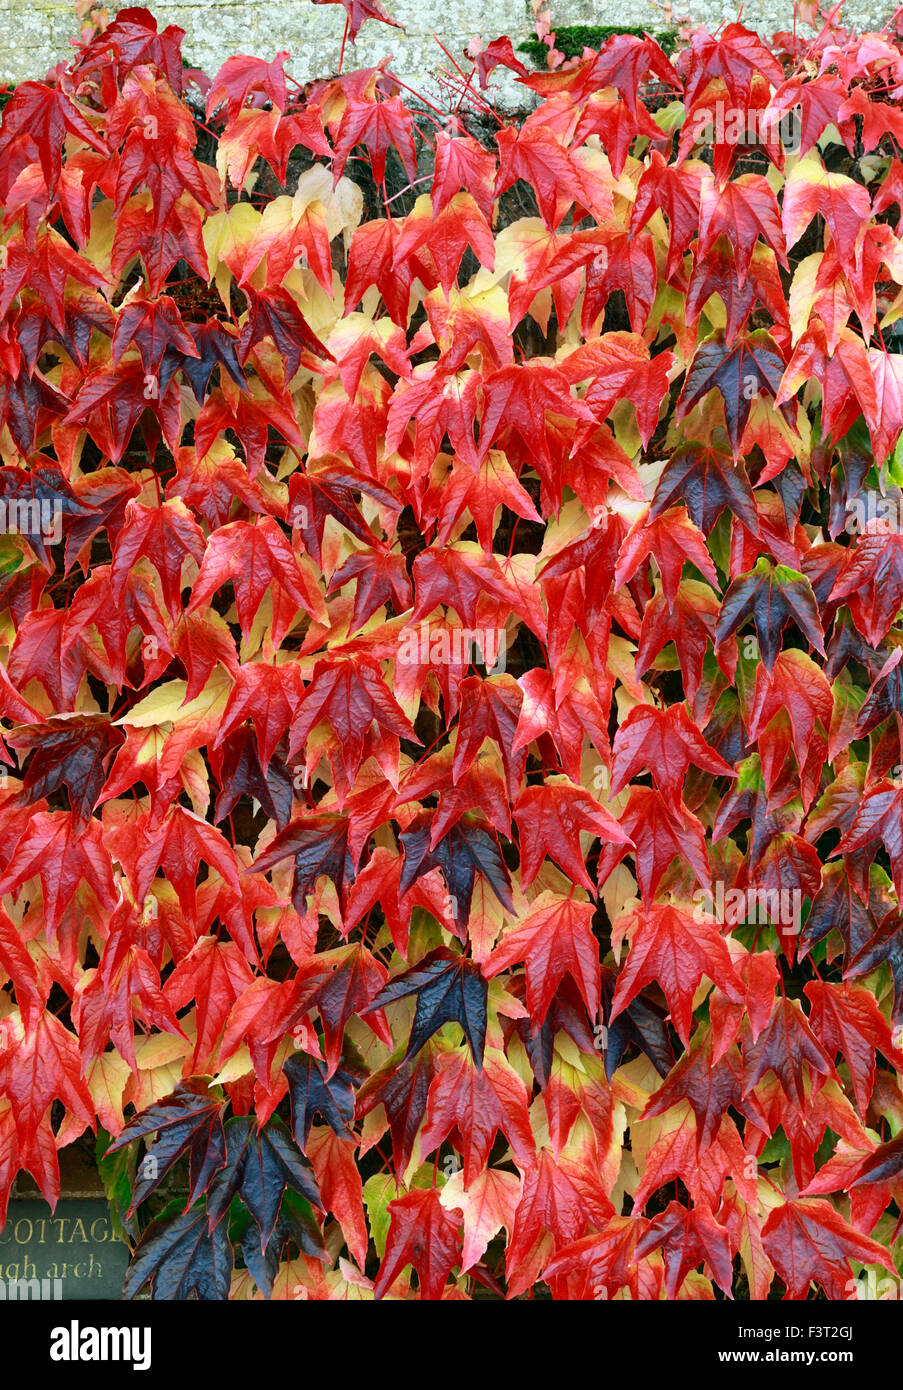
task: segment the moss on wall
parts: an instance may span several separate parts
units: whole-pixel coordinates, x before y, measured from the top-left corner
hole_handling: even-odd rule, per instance
[[[602,47],[607,40],[617,34],[627,34],[642,38],[647,31],[640,27],[623,27],[608,25],[581,25],[555,26],[555,48],[568,58],[580,56],[585,48],[596,50]],[[548,50],[546,45],[534,36],[525,40],[518,45],[518,51],[526,53],[540,66],[545,66],[545,56]],[[666,53],[672,52],[676,43],[676,35],[672,30],[651,34]]]

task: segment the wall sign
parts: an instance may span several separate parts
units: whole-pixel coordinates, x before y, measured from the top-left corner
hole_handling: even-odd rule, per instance
[[[104,1199],[60,1199],[54,1212],[43,1200],[10,1200],[6,1224],[0,1232],[0,1300],[57,1299],[121,1300],[123,1281],[129,1260],[129,1249],[114,1233],[109,1207]]]

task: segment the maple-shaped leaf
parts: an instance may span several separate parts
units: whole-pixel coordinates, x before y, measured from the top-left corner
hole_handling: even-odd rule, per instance
[[[593,1032],[590,1028],[585,1005],[582,1000],[579,988],[570,974],[566,974],[555,992],[542,1024],[534,1024],[529,1016],[503,1022],[503,1028],[517,1033],[524,1047],[534,1077],[541,1091],[546,1090],[551,1077],[554,1060],[555,1035],[559,1032],[565,1032],[581,1051],[589,1052],[594,1045]],[[516,974],[506,981],[506,990],[520,1001],[526,998],[526,980],[524,975]]]
[[[608,154],[614,176],[620,177],[629,150],[634,140],[642,135],[655,142],[661,139],[661,131],[654,123],[644,105],[639,103],[632,112],[628,102],[603,90],[592,93],[584,105],[573,139],[575,145],[581,144],[592,134],[599,135],[601,144]]]
[[[123,1297],[134,1299],[148,1283],[154,1300],[186,1300],[193,1295],[200,1301],[227,1300],[234,1263],[233,1248],[228,1234],[227,1223],[220,1223],[211,1229],[203,1207],[190,1209],[173,1219],[157,1218],[144,1231],[132,1257],[123,1287]]]
[[[773,250],[782,265],[787,268],[783,231],[775,195],[767,179],[759,174],[743,174],[720,188],[710,174],[701,182],[698,259],[703,262],[719,236],[725,237],[732,246],[740,287],[744,284],[759,236]],[[774,371],[773,356],[780,356],[775,344],[764,334],[751,336],[754,345],[747,349],[750,372],[767,385]],[[775,386],[768,386],[773,395]]]
[[[194,358],[198,353],[194,338],[183,323],[176,304],[170,296],[162,295],[155,300],[135,298],[122,304],[117,315],[111,345],[113,365],[117,364],[126,350],[133,344],[137,347],[146,373],[158,377],[163,358],[167,351]],[[159,389],[165,390],[169,378],[160,380]]]
[[[254,978],[247,962],[235,943],[205,936],[200,938],[178,963],[165,982],[164,993],[175,1009],[182,1009],[192,1000],[196,1001],[196,1039],[192,1063],[195,1068],[210,1057],[221,1034],[232,1006]]]
[[[594,1018],[598,1011],[601,989],[599,944],[592,932],[593,904],[544,892],[533,902],[527,915],[504,935],[483,967],[485,977],[491,978],[520,961],[525,962],[528,1008],[534,1024],[541,1024],[563,978],[568,975],[579,988],[590,1018]]]
[[[308,1257],[327,1263],[329,1257],[324,1246],[319,1226],[307,1212],[290,1198],[285,1210],[280,1211],[272,1235],[266,1244],[261,1246],[259,1233],[255,1225],[249,1223],[241,1237],[240,1248],[247,1269],[265,1298],[270,1298],[279,1277],[285,1280],[287,1265],[282,1262],[286,1247],[290,1244],[299,1250],[309,1271]]]
[[[15,1137],[22,1150],[27,1152],[34,1145],[42,1121],[54,1099],[61,1102],[82,1127],[95,1124],[91,1094],[82,1076],[82,1064],[76,1037],[50,1011],[44,1011],[28,1035],[18,1011],[8,1014],[0,1024],[3,1046],[0,1056],[0,1095],[6,1098],[12,1108]]]
[[[37,369],[30,374],[22,370],[15,377],[5,372],[0,376],[0,423],[6,426],[13,440],[23,455],[32,454],[40,435],[50,423],[64,414],[69,403]]]
[[[314,1115],[318,1113],[337,1135],[347,1136],[355,1111],[354,1087],[359,1080],[341,1068],[328,1075],[323,1063],[308,1053],[299,1053],[287,1059],[284,1065],[292,1105],[292,1133],[303,1154],[306,1150]]]
[[[667,802],[678,811],[681,800],[681,791],[688,767],[692,764],[713,775],[737,776],[734,770],[708,745],[682,705],[674,705],[662,711],[652,706],[640,705],[635,707],[619,727],[614,741],[611,781],[609,795],[615,796],[632,780],[641,768],[648,768]]]
[[[642,81],[651,76],[669,87],[675,80],[675,72],[667,56],[657,42],[647,34],[641,37],[625,33],[615,33],[606,40],[585,66],[585,79],[590,87],[615,87],[632,114],[636,114]]]
[[[331,4],[340,3],[346,11],[346,22],[349,40],[354,44],[362,25],[367,19],[374,19],[400,29],[404,27],[391,17],[379,0],[312,0],[317,4]]]
[[[410,1264],[418,1274],[420,1300],[440,1300],[451,1269],[461,1262],[461,1242],[459,1234],[462,1217],[460,1209],[443,1207],[438,1189],[415,1189],[387,1204],[390,1221],[385,1252],[373,1288],[375,1299],[383,1298],[404,1268]]]
[[[496,199],[521,178],[529,183],[546,226],[552,231],[558,226],[571,203],[584,198],[584,183],[579,166],[554,131],[547,127],[526,124],[519,129],[511,126],[501,129],[498,136],[499,166],[494,192]]]
[[[586,267],[586,284],[581,316],[581,331],[589,333],[597,329],[611,294],[616,290],[623,292],[632,333],[641,334],[645,328],[655,303],[658,281],[658,269],[653,238],[648,232],[627,232],[606,239],[605,254],[596,256]]]
[[[388,217],[364,223],[356,228],[352,236],[345,287],[345,315],[353,311],[370,285],[377,287],[393,322],[406,330],[411,289],[416,275],[415,265],[410,262],[395,266],[395,252],[403,227],[401,220]]]
[[[662,587],[670,611],[674,609],[684,563],[690,563],[700,570],[711,585],[717,588],[719,581],[702,534],[690,521],[684,508],[674,506],[653,519],[647,515],[639,517],[622,541],[614,575],[615,586],[619,588],[633,577],[649,555],[653,555],[662,577]]]
[[[602,966],[602,1016],[607,1032],[604,1051],[606,1077],[610,1081],[631,1044],[648,1057],[661,1077],[666,1077],[674,1065],[674,1052],[669,1034],[664,1010],[641,993],[613,1020],[611,1016],[611,1007],[617,980],[617,973],[611,968]]]
[[[25,687],[32,677],[40,682],[50,697],[55,711],[71,712],[75,704],[79,686],[85,673],[85,664],[66,642],[66,611],[52,608],[30,609],[21,620],[7,664],[8,684]]]
[[[900,665],[903,654],[903,648],[896,648],[875,676],[865,700],[857,712],[850,712],[853,719],[852,738],[863,738],[895,712],[903,708],[903,670]]]
[[[464,1187],[462,1171],[453,1175],[443,1187],[439,1198],[446,1209],[457,1208],[463,1212],[464,1240],[461,1256],[461,1272],[465,1273],[479,1263],[486,1251],[492,1238],[504,1227],[507,1233],[513,1226],[514,1213],[520,1193],[520,1179],[515,1173],[485,1166],[471,1183]]]
[[[248,316],[242,328],[237,347],[237,356],[240,363],[245,366],[253,347],[267,337],[271,339],[285,364],[286,380],[294,377],[303,359],[314,368],[318,359],[331,360],[332,355],[314,334],[290,293],[282,288],[272,288],[260,294],[247,286],[248,304]],[[305,357],[305,348],[313,356]]]
[[[491,836],[471,820],[461,819],[477,809],[498,834],[510,839],[511,827],[508,801],[496,757],[488,750],[482,750],[474,763],[456,785],[453,781],[451,747],[446,747],[415,766],[406,775],[396,803],[399,807],[412,799],[438,793],[439,806],[436,814],[427,813],[426,819],[416,816],[417,827],[410,836],[403,832],[406,859],[416,871],[418,880],[436,866],[460,880],[467,896],[466,907],[452,904],[455,915],[463,924],[469,917],[473,886],[468,860],[477,868],[480,858],[484,861],[481,871],[492,866],[502,894],[507,892],[507,873]],[[443,848],[441,843],[451,829],[460,823],[464,838],[458,836]],[[420,849],[427,844],[429,851],[420,858]],[[445,862],[439,865],[439,855]],[[435,850],[437,861],[432,862]]]
[[[152,820],[146,812],[139,812],[134,821],[124,817],[116,806],[104,827],[107,863],[111,850],[124,869],[137,899],[144,900],[157,873],[161,868],[175,889],[182,908],[193,921],[197,913],[197,876],[201,862],[215,869],[240,904],[241,891],[234,849],[214,827],[178,803],[174,803],[160,819]]]
[[[535,358],[500,368],[486,376],[483,383],[486,405],[481,423],[479,451],[481,456],[503,431],[512,430],[518,433],[525,444],[551,471],[552,462],[546,430],[541,426],[547,412],[573,420],[595,423],[593,413],[586,404],[571,396],[568,378],[562,370],[548,360]]]
[[[302,687],[297,666],[289,663],[277,667],[264,662],[251,662],[240,667],[225,707],[212,748],[218,748],[233,730],[250,717],[254,723],[261,766],[266,770],[280,740],[291,722],[302,694]]]
[[[506,1255],[506,1269],[509,1283],[520,1265],[535,1251],[543,1236],[561,1246],[581,1238],[586,1232],[587,1225],[602,1228],[615,1213],[601,1175],[594,1164],[577,1157],[561,1156],[556,1160],[551,1148],[540,1149],[536,1164],[526,1172]],[[540,1246],[541,1258],[545,1258],[549,1248]]]
[[[802,1109],[805,1105],[803,1063],[807,1064],[814,1085],[817,1077],[826,1078],[834,1075],[833,1062],[813,1032],[797,1000],[782,998],[776,1002],[769,1024],[757,1040],[744,1050],[744,1089],[747,1094],[768,1071],[773,1071],[788,1098]]]
[[[586,342],[569,354],[561,366],[571,383],[588,379],[590,383],[583,397],[585,403],[602,418],[610,414],[616,403],[626,397],[634,404],[643,445],[647,447],[657,425],[662,404],[668,392],[669,378],[674,362],[672,353],[663,352],[651,357],[647,346],[638,335],[612,332]]]
[[[400,506],[393,494],[372,479],[351,469],[329,467],[303,473],[293,473],[289,482],[289,518],[298,529],[306,548],[317,564],[321,563],[325,521],[331,516],[360,541],[368,545],[377,545],[377,540],[355,502],[353,492],[355,488],[390,508],[396,509]]]
[[[20,535],[25,536],[40,562],[48,569],[53,568],[47,549],[47,527],[50,517],[58,517],[61,527],[67,535],[67,548],[74,532],[78,533],[78,523],[91,527],[93,517],[98,525],[103,522],[88,499],[79,496],[56,467],[33,467],[27,471],[21,468],[0,468],[0,493],[5,503],[10,523],[16,517]]]
[[[207,1197],[207,1214],[212,1228],[225,1216],[234,1197],[239,1196],[258,1224],[261,1247],[267,1244],[275,1227],[283,1194],[289,1187],[315,1206],[321,1205],[319,1192],[308,1162],[293,1142],[287,1128],[276,1119],[260,1129],[252,1116],[231,1118],[225,1125],[226,1163],[212,1178]]]
[[[903,892],[903,790],[882,780],[865,792],[849,829],[829,858],[841,853],[847,856],[848,871],[863,901],[868,900],[868,868],[882,844],[890,859],[895,886],[898,896]]]
[[[819,653],[825,655],[822,629],[815,596],[808,578],[801,573],[783,565],[775,565],[763,555],[749,573],[740,576],[732,582],[724,596],[716,630],[716,643],[721,643],[736,632],[748,618],[753,622],[766,671],[772,671],[780,649],[781,634],[787,625],[793,621]]]
[[[439,1054],[436,1075],[431,1085],[427,1103],[426,1123],[421,1136],[421,1155],[425,1158],[450,1135],[460,1136],[464,1166],[464,1185],[469,1186],[487,1166],[490,1150],[498,1131],[505,1133],[519,1166],[526,1168],[533,1162],[535,1148],[528,1112],[528,1093],[521,1079],[500,1053],[491,1050],[479,1071],[465,1052]]]
[[[684,807],[675,812],[656,789],[635,785],[630,788],[627,804],[620,818],[621,830],[631,837],[639,885],[644,899],[652,899],[666,870],[676,855],[687,861],[701,887],[709,888],[711,881],[711,871],[708,860],[704,828],[700,821]],[[600,886],[628,851],[622,843],[603,847],[598,862],[597,875]]]
[[[382,1105],[389,1123],[395,1164],[398,1171],[405,1171],[411,1159],[415,1141],[425,1113],[430,1086],[436,1071],[437,1045],[428,1041],[420,1051],[399,1063],[398,1052],[364,1081],[357,1096],[356,1115],[364,1118],[377,1106]]]
[[[214,370],[219,369],[220,384],[228,377],[241,389],[247,389],[247,380],[238,360],[238,334],[232,325],[215,320],[205,323],[186,323],[184,327],[192,341],[194,351],[186,355],[179,354],[177,365],[187,378],[198,404],[204,403]],[[176,364],[172,359],[172,349],[168,349],[168,358],[163,365],[164,375],[168,361],[175,368]],[[165,389],[163,375],[161,375],[161,386]]]
[[[290,54],[281,50],[272,61],[268,61],[242,54],[231,57],[222,64],[212,82],[206,98],[206,115],[211,116],[225,99],[227,103],[227,115],[231,122],[245,104],[250,94],[260,94],[267,98],[280,110],[284,110],[286,105],[286,86],[284,65]]]
[[[742,1111],[742,1079],[737,1053],[725,1055],[716,1062],[713,1058],[713,1041],[711,1032],[700,1028],[693,1037],[690,1047],[681,1057],[662,1085],[650,1097],[643,1114],[643,1118],[659,1115],[681,1101],[688,1101],[696,1117],[698,1145],[701,1152],[713,1141],[720,1127],[722,1117],[730,1107]]]
[[[421,877],[434,868],[440,868],[452,899],[453,917],[462,928],[468,921],[477,873],[485,878],[504,907],[513,912],[509,876],[498,843],[487,830],[470,820],[459,820],[438,839],[434,825],[435,813],[427,812],[417,816],[400,835],[404,860],[398,891],[403,894]]]
[[[810,911],[799,938],[799,958],[804,958],[815,944],[825,938],[831,930],[837,930],[843,943],[843,965],[845,974],[852,960],[876,934],[880,919],[889,904],[880,904],[877,894],[869,893],[869,901],[863,902],[850,878],[846,865],[841,861],[823,866],[821,887],[812,902]]]
[[[155,1190],[180,1158],[188,1156],[190,1191],[185,1206],[187,1211],[207,1188],[211,1178],[226,1162],[226,1149],[222,1121],[223,1102],[209,1092],[204,1082],[179,1083],[173,1093],[132,1118],[106,1151],[114,1154],[134,1140],[156,1134],[156,1140],[148,1151],[156,1162],[145,1165],[135,1185],[129,1210],[129,1216]]]
[[[112,595],[117,602],[121,601],[131,569],[139,558],[146,557],[153,565],[161,579],[164,601],[174,621],[181,613],[181,575],[184,562],[190,557],[200,564],[205,554],[204,534],[180,498],[176,498],[160,506],[146,507],[133,500],[127,504],[125,525],[119,533],[113,556],[110,573]]]
[[[493,155],[471,136],[465,133],[437,129],[436,134],[434,175],[430,193],[436,210],[445,207],[457,191],[463,189],[469,192],[487,219],[491,219],[496,165]]]
[[[842,1053],[848,1064],[858,1107],[861,1114],[865,1116],[874,1086],[876,1048],[898,1068],[903,1060],[893,1043],[890,1028],[873,995],[866,990],[856,986],[809,981],[804,991],[811,1004],[810,1026],[831,1057]]]
[[[328,722],[339,744],[338,752],[349,783],[356,777],[363,758],[364,743],[373,722],[386,733],[420,743],[417,735],[384,681],[382,669],[376,661],[354,656],[320,661],[315,666],[311,683],[307,686],[291,726],[289,757],[293,757],[304,744],[312,730],[322,722]]]
[[[650,520],[654,520],[672,506],[683,500],[694,524],[708,536],[725,507],[738,517],[753,535],[759,535],[759,523],[754,500],[744,465],[714,445],[697,442],[688,442],[681,445],[671,457],[659,479],[650,509]]]
[[[762,1229],[763,1245],[779,1276],[786,1285],[785,1299],[806,1299],[813,1281],[822,1288],[829,1299],[839,1300],[847,1297],[852,1274],[851,1259],[867,1264],[879,1264],[896,1276],[896,1271],[885,1249],[849,1224],[827,1200],[806,1197],[786,1200],[772,1210]]]
[[[492,271],[495,261],[495,244],[489,222],[469,192],[458,192],[442,210],[434,210],[430,196],[421,194],[405,221],[405,226],[395,248],[395,263],[406,260],[411,253],[426,248],[432,256],[444,292],[448,295],[456,281],[465,248],[469,246],[482,265]]]
[[[775,87],[783,81],[783,68],[761,36],[737,22],[728,24],[714,36],[703,29],[693,34],[689,48],[679,56],[678,68],[686,77],[686,100],[691,104],[701,87],[715,77],[722,77],[734,103],[742,107],[748,104],[752,82],[758,74],[766,76]]]
[[[527,887],[535,878],[546,856],[554,859],[573,881],[593,892],[593,885],[586,868],[580,837],[581,831],[601,840],[607,845],[629,847],[632,843],[629,835],[589,792],[564,777],[551,776],[542,785],[525,787],[513,810],[520,837],[522,887]]]
[[[509,325],[517,324],[532,308],[540,316],[546,299],[542,292],[549,289],[555,311],[561,322],[569,317],[578,285],[577,271],[584,265],[588,274],[606,255],[607,235],[601,227],[575,232],[553,232],[538,218],[521,218],[501,232],[497,245],[498,253],[515,264],[508,286],[507,304]],[[495,365],[501,366],[511,355],[503,341],[493,341]]]
[[[724,340],[727,345],[733,344],[744,327],[757,304],[765,305],[776,325],[788,326],[788,308],[775,252],[758,241],[754,247],[745,279],[741,282],[731,240],[723,235],[716,239],[705,255],[695,261],[686,300],[687,325],[694,327],[713,294],[720,297],[726,314]]]
[[[207,542],[199,572],[193,586],[191,599],[185,611],[189,615],[209,606],[213,594],[224,584],[240,576],[242,582],[236,586],[236,607],[243,632],[248,632],[268,589],[273,588],[300,609],[321,621],[326,620],[326,610],[321,592],[312,573],[301,561],[272,517],[264,517],[256,524],[238,521],[219,528]],[[281,635],[278,625],[274,631],[274,641],[279,642],[293,616],[293,612],[282,619],[283,629]]]
[[[371,548],[353,553],[333,576],[329,588],[330,593],[340,588],[353,579],[356,581],[354,606],[351,618],[351,626],[354,631],[362,628],[369,618],[385,604],[392,603],[396,613],[403,613],[412,606],[413,596],[404,556],[380,549]]]
[[[363,945],[352,945],[318,957],[318,965],[335,967],[327,980],[316,988],[315,1002],[324,1028],[324,1051],[329,1073],[334,1072],[339,1063],[346,1024],[353,1016],[363,1013],[384,985],[388,975],[386,968]],[[392,1035],[380,1011],[375,1011],[365,1019],[376,1035],[387,1046],[392,1047]]]
[[[866,188],[845,175],[827,171],[819,154],[813,150],[797,161],[786,182],[783,197],[782,216],[788,247],[792,247],[800,238],[815,215],[823,217],[831,232],[842,265],[852,267],[856,248],[871,211],[871,201]]]
[[[267,872],[287,857],[294,857],[295,864],[292,892],[293,905],[302,916],[305,912],[307,895],[312,892],[319,877],[326,876],[335,884],[341,904],[345,902],[347,888],[355,874],[348,846],[349,821],[345,814],[305,814],[292,821],[271,840],[262,856],[255,861],[253,868],[256,872]]]
[[[26,1036],[30,1036],[42,1016],[51,982],[39,978],[35,962],[22,938],[19,928],[7,914],[0,909],[0,964],[14,987],[16,1003],[23,1021]]]
[[[836,336],[836,342],[829,346],[825,326],[820,318],[813,316],[791,355],[776,400],[778,406],[790,401],[805,384],[814,378],[822,387],[821,421],[823,434],[840,439],[863,414],[877,444],[880,438],[878,401],[875,375],[862,339],[852,329],[842,328]]]
[[[817,782],[825,752],[824,739],[830,726],[834,703],[831,687],[820,667],[800,650],[791,649],[778,652],[771,665],[762,649],[762,664],[756,671],[756,681],[748,721],[750,738],[758,740],[761,764],[766,773],[766,784],[771,794],[773,783],[770,770],[772,751],[768,746],[766,730],[774,728],[776,719],[781,732],[775,739],[774,758],[784,764],[786,757],[786,722],[790,724],[790,736],[801,776],[804,805],[807,809],[818,787],[807,788],[805,773],[810,754],[814,754],[818,765],[815,776]],[[810,640],[819,635],[817,610],[809,592],[795,580],[778,590],[768,601],[778,613],[794,612],[798,625]],[[752,607],[754,623],[757,603],[761,604],[760,619],[766,632],[770,617],[760,589],[753,590]],[[787,601],[787,589],[792,587],[796,601],[791,608]]]
[[[415,595],[415,605],[410,620],[411,629],[427,617],[439,603],[454,609],[468,627],[477,627],[477,605],[488,596],[509,609],[518,608],[518,596],[506,579],[495,555],[488,556],[473,542],[461,542],[454,546],[446,546],[441,549],[431,547],[416,556],[412,573]]]
[[[773,397],[778,395],[785,368],[784,358],[773,339],[761,329],[741,336],[731,346],[726,343],[723,333],[718,332],[700,345],[690,365],[676,409],[675,418],[678,422],[713,389],[717,389],[723,400],[727,429],[736,459],[755,398],[764,390]],[[795,412],[786,402],[781,408],[788,423],[793,424]]]
[[[181,434],[181,419],[178,383],[172,380],[164,392],[148,388],[147,375],[139,359],[131,357],[122,360],[116,367],[101,368],[88,374],[63,423],[71,426],[80,425],[86,428],[101,450],[114,464],[118,464],[125,453],[136,427],[141,422],[146,444],[153,450],[162,433],[172,451],[179,445]],[[156,417],[148,427],[148,410]]]
[[[731,1241],[727,1229],[718,1223],[705,1202],[697,1203],[690,1211],[673,1200],[662,1213],[654,1217],[636,1245],[637,1259],[649,1255],[655,1250],[662,1249],[665,1266],[665,1289],[669,1299],[675,1299],[689,1271],[704,1261],[717,1283],[730,1297],[733,1280]]]
[[[686,162],[678,169],[668,164],[658,150],[652,150],[639,182],[631,220],[631,231],[636,235],[659,208],[668,219],[670,236],[668,258],[665,274],[668,280],[672,277],[684,253],[698,230],[702,178],[709,173],[701,163]]]
[[[173,24],[159,32],[156,18],[146,9],[134,5],[122,8],[105,31],[97,33],[85,47],[81,55],[80,66],[85,74],[93,73],[99,60],[105,64],[113,62],[117,76],[123,80],[135,66],[147,64],[157,69],[165,78],[175,93],[182,94],[181,43],[185,32]]]
[[[876,932],[861,947],[845,967],[845,980],[851,980],[867,975],[884,962],[889,966],[893,984],[893,1002],[891,1020],[896,1030],[903,1026],[903,924],[898,913],[890,911],[880,924]]]
[[[530,72],[516,56],[511,39],[506,35],[496,38],[484,46],[481,40],[472,40],[466,51],[471,58],[479,75],[479,83],[482,90],[486,89],[489,76],[497,66],[502,65],[525,79]]]
[[[362,1012],[366,1014],[410,995],[416,995],[415,1015],[404,1061],[420,1050],[439,1028],[452,1021],[460,1024],[471,1050],[477,1069],[482,1069],[487,1023],[488,983],[478,964],[444,947],[439,947],[427,954],[414,966],[391,979]]]
[[[231,1008],[220,1050],[221,1059],[229,1060],[242,1043],[246,1044],[253,1068],[260,1083],[268,1087],[272,1081],[273,1061],[289,1030],[297,1044],[319,1049],[305,1016],[318,984],[323,982],[326,972],[318,969],[314,960],[309,957],[296,974],[280,982],[265,975],[256,976]],[[266,905],[270,906],[273,899],[264,899]]]
[[[98,969],[84,972],[78,983],[73,1000],[72,1016],[79,1035],[80,1049],[86,1064],[101,1054],[110,1040],[133,1070],[137,1070],[134,1042],[134,1014],[139,1011],[145,1024],[180,1037],[185,1036],[170,1004],[160,990],[160,974],[146,950],[130,941],[128,932],[120,930],[114,934],[104,951]],[[111,919],[111,924],[122,925],[122,915],[117,913]]]
[[[27,804],[50,796],[64,785],[67,789],[71,808],[84,819],[88,818],[96,804],[107,775],[107,765],[113,752],[124,740],[124,734],[106,719],[95,716],[74,714],[69,716],[60,715],[48,721],[16,729],[6,736],[9,745],[29,756],[20,796]]]
[[[466,677],[458,687],[459,709],[453,764],[453,777],[456,782],[462,778],[471,766],[485,739],[492,739],[498,746],[504,770],[509,800],[515,801],[519,792],[527,759],[526,750],[512,751],[524,693],[511,675],[502,674],[485,679],[475,676]]]
[[[445,544],[464,510],[469,511],[476,525],[479,544],[488,553],[492,553],[492,544],[500,509],[503,505],[525,519],[536,521],[540,519],[528,492],[521,486],[502,452],[490,449],[475,476],[470,469],[456,468],[442,492],[443,513],[437,536],[438,544]]]
[[[633,1294],[638,1292],[635,1252],[637,1242],[643,1231],[643,1223],[632,1216],[616,1216],[602,1224],[600,1231],[559,1247],[554,1256],[543,1268],[543,1277],[554,1290],[558,1280],[579,1272],[586,1281],[583,1295],[570,1293],[569,1297],[595,1298],[604,1292],[610,1295],[627,1286]]]
[[[92,819],[86,821],[74,812],[41,812],[31,818],[15,849],[14,856],[0,879],[0,893],[16,892],[30,879],[37,876],[41,884],[44,917],[51,933],[56,932],[66,909],[83,882],[89,885],[100,903],[109,910],[116,905],[116,897],[109,854],[103,844],[99,822]]]
[[[679,584],[673,602],[669,603],[665,593],[655,594],[645,605],[635,663],[636,676],[641,678],[650,667],[656,665],[663,648],[673,642],[683,678],[688,701],[694,706],[702,683],[706,653],[713,642],[720,605],[712,589],[708,586],[693,580],[682,580]]]
[[[416,152],[413,135],[413,115],[399,96],[378,99],[354,98],[348,100],[335,136],[335,150],[333,160],[333,173],[336,180],[342,172],[352,149],[359,145],[364,146],[369,154],[374,179],[378,185],[384,181],[388,149],[395,149],[411,179],[416,179]],[[358,4],[362,0],[351,0]]]
[[[712,918],[671,904],[651,903],[646,907],[638,907],[620,917],[612,926],[612,947],[617,950],[627,934],[630,942],[627,959],[618,976],[610,1017],[615,1020],[642,989],[653,981],[659,983],[669,1003],[673,1024],[685,1046],[689,1043],[694,995],[704,976],[716,984],[729,999],[740,1002],[744,997],[741,983],[734,970],[726,943]]]
[[[2,134],[5,143],[25,132],[36,149],[50,199],[54,196],[61,173],[65,138],[67,134],[75,135],[100,153],[108,153],[101,133],[88,120],[88,110],[79,106],[70,93],[42,82],[26,81],[18,84],[3,114]]]
[[[311,1131],[307,1146],[319,1190],[323,1210],[332,1214],[340,1225],[350,1252],[360,1268],[365,1266],[369,1242],[369,1233],[364,1212],[361,1176],[356,1163],[356,1141],[336,1135],[329,1126],[319,1126]]]
[[[903,602],[903,536],[889,532],[863,534],[847,551],[846,561],[831,590],[830,600],[844,600],[849,607],[856,625],[874,648],[880,646],[895,620]]]
[[[898,1136],[878,1146],[856,1165],[854,1173],[844,1185],[849,1190],[860,1189],[877,1185],[887,1185],[899,1178],[903,1164],[903,1140]]]

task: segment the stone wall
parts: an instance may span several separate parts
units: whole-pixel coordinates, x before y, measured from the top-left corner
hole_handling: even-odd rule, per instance
[[[314,5],[310,0],[246,0],[242,3],[216,0],[150,0],[159,24],[176,23],[186,30],[184,52],[187,60],[212,74],[229,55],[240,51],[271,58],[281,48],[293,54],[289,70],[299,79],[332,74],[337,68],[346,13],[339,4]],[[419,90],[434,90],[436,63],[448,65],[433,36],[437,35],[458,61],[470,37],[479,34],[488,39],[507,32],[516,44],[531,33],[528,0],[386,0],[386,8],[405,29],[405,33],[369,20],[363,27],[355,50],[346,52],[345,66],[368,66],[391,53],[398,76]],[[42,77],[48,68],[68,55],[70,41],[78,29],[71,0],[0,0],[0,81],[11,82]],[[553,19],[560,25],[586,23],[648,26],[653,32],[665,27],[661,8],[648,0],[552,0]],[[769,32],[791,26],[792,0],[747,0],[742,17],[747,26]],[[736,18],[739,0],[675,0],[674,13],[713,26]],[[846,24],[879,28],[895,8],[885,0],[850,0],[845,13]]]

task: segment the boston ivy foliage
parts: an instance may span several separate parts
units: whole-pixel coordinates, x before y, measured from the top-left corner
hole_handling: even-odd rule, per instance
[[[903,356],[893,350],[903,307],[903,48],[893,22],[881,34],[851,35],[838,22],[769,42],[736,23],[665,50],[652,37],[616,32],[570,68],[531,73],[502,36],[446,76],[447,106],[409,102],[388,61],[301,87],[277,58],[236,55],[212,78],[182,65],[180,29],[128,8],[40,82],[20,83],[0,120],[0,1200],[27,1169],[51,1203],[60,1193],[58,1150],[92,1145],[132,1259],[124,1292],[164,1299],[844,1299],[859,1273],[894,1276],[899,1265],[903,1107],[903,665]],[[499,64],[524,85],[526,117],[500,116],[491,97]],[[349,41],[367,18],[390,22],[379,5],[347,0]]]

